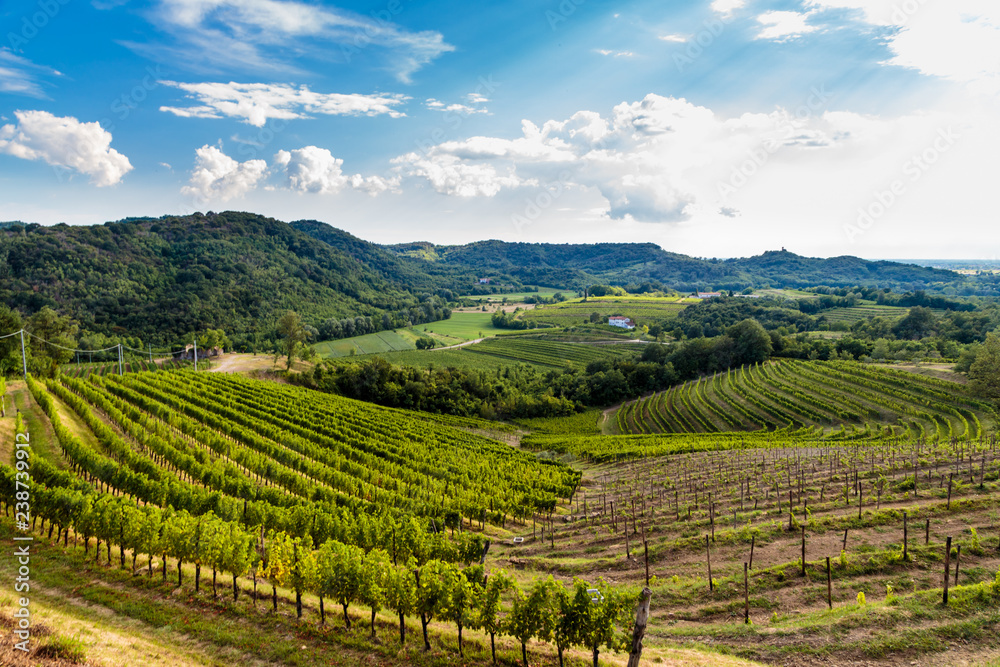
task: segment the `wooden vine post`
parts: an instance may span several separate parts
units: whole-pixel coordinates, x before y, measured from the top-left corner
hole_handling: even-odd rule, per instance
[[[637,612],[633,631],[632,642],[627,667],[639,667],[640,660],[643,647],[642,642],[646,628],[649,616],[649,609],[652,592],[650,588],[645,587],[642,592]]]
[[[953,539],[949,536],[946,541],[946,552],[944,562],[943,600],[942,601],[943,605],[947,606],[948,602],[948,594],[950,575],[950,555],[952,540]]]

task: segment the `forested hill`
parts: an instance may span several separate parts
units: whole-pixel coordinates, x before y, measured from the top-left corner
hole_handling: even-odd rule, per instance
[[[424,242],[388,246],[397,254],[455,267],[476,267],[480,272],[496,271],[509,273],[525,283],[537,282],[559,286],[563,283],[597,281],[620,284],[654,281],[682,290],[705,289],[740,289],[748,287],[857,286],[889,287],[897,291],[953,286],[966,282],[966,278],[950,271],[884,261],[871,261],[853,257],[839,257],[824,259],[803,257],[787,251],[773,251],[749,258],[725,259],[699,259],[666,251],[652,243],[628,244],[544,244],[512,243],[490,240],[458,246],[433,246]]]
[[[477,273],[476,268],[464,265],[448,266],[438,263],[431,263],[402,256],[382,246],[360,239],[347,232],[325,223],[313,220],[302,220],[290,223],[291,227],[308,235],[359,261],[383,279],[399,287],[415,292],[436,292],[449,287],[459,290],[473,283]]]
[[[412,286],[426,288],[434,283],[428,276],[416,276],[411,284],[374,260],[396,261],[393,256],[371,243],[370,257],[339,248],[280,221],[248,213],[227,213],[129,220],[92,226],[66,226],[12,225],[0,230],[0,302],[29,315],[46,305],[77,319],[83,329],[107,334],[126,333],[161,342],[199,329],[222,328],[229,332],[267,331],[284,309],[295,309],[308,324],[332,317],[374,316],[403,310],[418,304],[419,297],[407,289]]]

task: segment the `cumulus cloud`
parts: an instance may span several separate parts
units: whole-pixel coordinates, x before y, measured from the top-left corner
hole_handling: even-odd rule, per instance
[[[169,81],[163,81],[159,83],[183,90],[199,104],[188,107],[161,106],[160,110],[184,117],[213,118],[233,117],[254,126],[261,127],[270,119],[281,119],[286,120],[308,118],[310,114],[339,115],[360,115],[373,116],[385,114],[396,119],[405,115],[396,108],[410,98],[396,94],[366,95],[361,94],[317,93],[304,86],[295,87],[284,84],[238,83],[181,83]]]
[[[336,59],[348,62],[362,55],[377,54],[400,81],[409,82],[414,73],[443,54],[455,50],[437,31],[411,32],[392,22],[391,10],[382,11],[383,16],[369,17],[314,3],[291,0],[157,0],[149,16],[151,22],[170,36],[164,41],[125,42],[127,47],[155,58],[183,64],[198,71],[220,71],[231,68],[247,71],[298,72],[293,63],[308,58],[324,61]]]
[[[944,2],[881,0],[808,0],[808,5],[822,9],[855,9],[862,20],[872,25],[893,29],[887,43],[893,55],[885,64],[914,69],[926,75],[948,79],[968,85],[974,91],[994,95],[1000,92],[1000,6],[993,0],[951,0]]]
[[[786,41],[816,31],[817,27],[806,22],[811,14],[791,11],[768,11],[758,16],[757,20],[763,27],[756,38],[778,41]]]
[[[689,40],[689,36],[680,34],[667,34],[665,35],[661,35],[657,38],[663,41],[674,43],[685,43]]]
[[[266,174],[267,166],[265,160],[251,160],[241,163],[229,157],[216,146],[205,145],[196,150],[196,164],[189,181],[189,185],[182,188],[181,193],[205,202],[212,201],[224,202],[234,198],[241,197],[256,187]]]
[[[0,152],[28,160],[41,160],[51,165],[76,171],[89,176],[92,183],[99,187],[117,184],[133,168],[127,157],[110,147],[112,135],[101,127],[98,122],[84,123],[72,117],[58,117],[44,111],[15,111],[17,123],[0,126]]]
[[[329,150],[313,146],[307,146],[303,148],[290,151],[281,150],[275,155],[274,164],[276,170],[285,174],[286,188],[303,193],[328,194],[336,193],[347,187],[363,191],[374,195],[392,188],[398,184],[398,180],[384,179],[377,176],[345,175],[342,170],[343,160],[333,156]]]
[[[634,57],[635,53],[631,51],[622,51],[603,49],[595,49],[596,52],[600,54],[605,56],[620,57]]]
[[[424,177],[438,193],[463,197],[493,197],[504,188],[518,187],[522,182],[511,167],[506,173],[501,173],[491,164],[470,164],[453,155],[439,154],[432,157],[422,157],[414,152],[393,160],[397,165],[405,165],[406,175]]]
[[[745,6],[745,0],[713,0],[711,7],[713,11],[721,14],[728,15]]]
[[[424,179],[440,194],[467,197],[493,197],[503,189],[528,188],[559,181],[568,187],[598,192],[606,202],[605,212],[610,218],[652,222],[679,222],[689,219],[697,210],[712,210],[723,216],[732,216],[735,210],[720,200],[717,186],[734,168],[764,150],[765,160],[835,148],[876,135],[881,128],[880,121],[852,114],[801,114],[782,109],[766,114],[747,114],[732,118],[720,117],[710,109],[679,99],[650,94],[640,101],[618,104],[607,117],[592,111],[581,111],[562,121],[550,120],[540,125],[522,120],[522,136],[512,139],[484,136],[440,143],[421,153],[409,153],[393,160],[402,177]]]

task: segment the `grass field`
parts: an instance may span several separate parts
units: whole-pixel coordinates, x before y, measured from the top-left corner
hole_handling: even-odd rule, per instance
[[[492,336],[504,331],[493,326],[490,319],[492,314],[479,312],[454,312],[449,319],[391,331],[385,331],[331,341],[318,342],[312,346],[321,358],[335,358],[374,354],[381,354],[416,350],[416,341],[423,336],[434,339],[439,346],[451,346],[486,336]]]
[[[503,331],[493,326],[491,320],[492,313],[474,312],[453,313],[449,319],[417,326],[415,330],[421,333],[433,334],[433,337],[440,338],[442,343],[449,344],[455,344],[483,337],[491,336]]]
[[[582,299],[568,301],[554,305],[547,305],[527,311],[521,316],[523,319],[560,326],[574,326],[588,321],[592,313],[597,312],[600,316],[602,322],[606,323],[609,316],[622,315],[631,318],[641,326],[669,320],[676,317],[678,313],[692,303],[696,303],[700,300],[687,298],[626,296],[628,297],[591,297],[585,303]]]

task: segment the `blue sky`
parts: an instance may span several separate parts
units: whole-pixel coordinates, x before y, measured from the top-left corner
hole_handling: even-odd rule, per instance
[[[485,238],[556,242],[652,241],[669,250],[700,256],[743,256],[783,246],[803,254],[878,257],[997,257],[993,185],[1000,135],[995,122],[1000,81],[1000,9],[989,0],[724,0],[617,2],[574,0],[470,4],[405,0],[339,3],[289,0],[4,0],[0,19],[0,219],[87,225],[132,216],[233,209],[258,212],[286,220],[314,217],[376,242],[428,241],[456,244]]]

